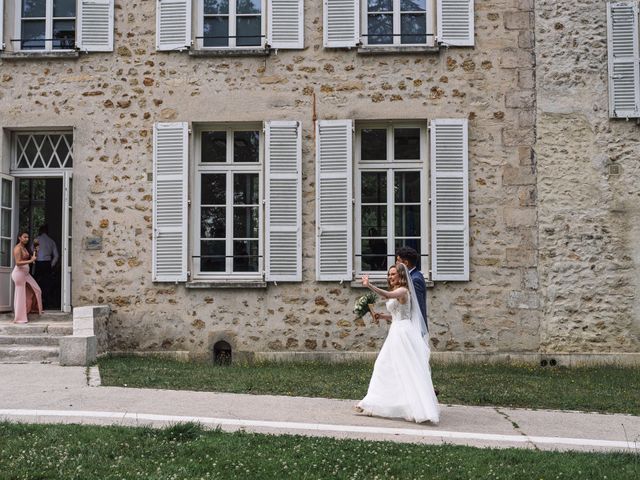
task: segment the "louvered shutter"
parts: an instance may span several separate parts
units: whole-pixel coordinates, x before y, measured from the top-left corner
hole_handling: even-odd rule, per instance
[[[294,121],[272,121],[265,124],[266,165],[266,281],[302,281],[301,264],[302,258],[301,207],[301,125]]]
[[[356,46],[360,40],[359,36],[360,14],[359,0],[324,0],[323,23],[323,28],[324,46],[329,48],[352,47]]]
[[[191,42],[191,22],[192,0],[157,0],[156,23],[156,44],[157,50],[165,51],[172,50],[182,50],[190,46]]]
[[[316,279],[325,281],[338,280],[351,280],[353,267],[352,234],[353,225],[352,216],[352,198],[353,121],[349,120],[334,120],[332,121],[319,121],[316,128],[316,227],[317,231],[316,254]]]
[[[431,198],[432,270],[434,280],[469,281],[469,227],[468,204],[468,124],[466,119],[438,119],[432,121],[430,130],[431,150]]]
[[[268,6],[269,10],[268,15],[269,22],[268,29],[268,42],[271,48],[278,49],[300,49],[304,48],[304,0],[271,0]]]
[[[607,3],[608,47],[610,117],[640,117],[640,50],[638,34],[638,5],[634,3]]]
[[[437,0],[437,40],[440,44],[455,46],[474,46],[474,0]]]
[[[161,281],[181,282],[187,280],[187,226],[188,152],[188,123],[157,123],[154,127],[153,162],[153,208],[153,281]]]
[[[114,0],[80,0],[79,5],[78,47],[83,51],[92,52],[108,52],[113,51],[114,11]]]

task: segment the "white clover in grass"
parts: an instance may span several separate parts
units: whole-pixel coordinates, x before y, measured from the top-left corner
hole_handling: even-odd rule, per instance
[[[359,319],[369,312],[368,305],[376,303],[377,297],[373,292],[369,292],[357,299],[354,305],[354,312]]]

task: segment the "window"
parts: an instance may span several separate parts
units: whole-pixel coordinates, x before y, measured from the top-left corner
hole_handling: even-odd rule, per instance
[[[356,129],[356,173],[355,178],[356,208],[355,222],[356,272],[383,273],[395,262],[395,251],[402,246],[409,246],[426,255],[428,245],[427,216],[427,205],[424,201],[427,196],[426,151],[426,125],[397,123],[392,125],[358,125]]]
[[[431,9],[427,7],[427,0],[363,0],[364,4],[363,13],[363,44],[368,45],[426,45],[429,37],[430,41],[432,33],[428,27],[430,23]]]
[[[201,27],[198,34],[199,46],[206,47],[222,48],[226,47],[235,48],[263,46],[265,42],[264,27],[264,0],[200,0],[202,13],[201,17]]]
[[[195,241],[194,250],[195,275],[199,277],[261,276],[263,271],[262,240],[263,236],[262,199],[263,142],[260,125],[204,128],[197,133],[198,145],[196,152],[196,213],[193,232]]]
[[[20,0],[20,29],[20,50],[67,50],[74,49],[76,45],[76,0]]]
[[[48,169],[73,168],[73,135],[70,133],[15,133],[15,149],[16,155],[13,168],[20,169]]]

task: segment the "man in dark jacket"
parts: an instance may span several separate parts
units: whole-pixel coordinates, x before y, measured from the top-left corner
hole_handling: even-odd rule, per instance
[[[419,306],[421,312],[428,332],[426,297],[426,285],[423,274],[417,267],[418,261],[418,254],[416,250],[410,247],[400,247],[396,252],[396,263],[403,263],[407,268],[412,279]]]

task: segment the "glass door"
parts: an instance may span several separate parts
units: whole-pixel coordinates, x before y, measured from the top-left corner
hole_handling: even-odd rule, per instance
[[[14,193],[14,177],[3,174],[0,174],[0,311],[11,311],[13,304],[13,286],[11,278],[11,274],[13,262],[12,253],[14,242],[13,215]]]
[[[71,312],[72,307],[71,302],[72,274],[72,177],[72,172],[64,172],[63,209],[62,253],[62,296],[62,310],[66,312]]]

